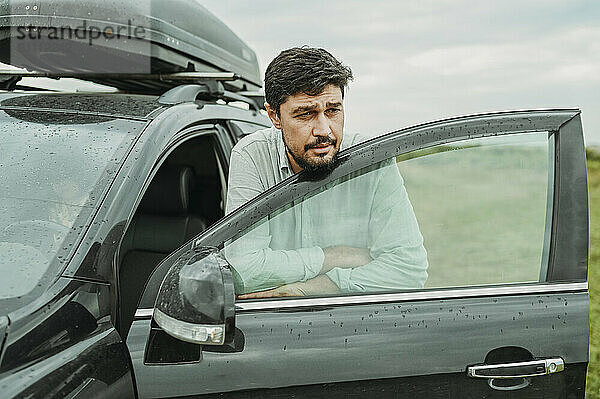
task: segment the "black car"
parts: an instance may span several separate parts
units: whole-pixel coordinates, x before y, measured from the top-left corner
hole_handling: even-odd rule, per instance
[[[255,54],[202,7],[184,0],[163,8],[163,28],[195,14],[212,23],[203,35],[184,23],[161,45],[153,41],[152,69],[146,74],[89,73],[84,60],[73,70],[38,69],[34,72],[5,72],[0,102],[0,397],[38,398],[47,397],[296,397],[583,398],[588,357],[589,299],[587,282],[588,218],[586,166],[580,111],[573,109],[518,111],[464,116],[410,127],[376,137],[341,152],[339,166],[323,177],[296,174],[225,216],[228,164],[232,147],[244,136],[271,125],[253,93],[260,84]],[[268,223],[357,176],[365,176],[384,165],[397,165],[413,205],[428,255],[428,276],[424,287],[312,297],[235,300],[239,278],[227,255],[230,245],[263,223]],[[118,88],[116,93],[43,93],[18,84],[27,76],[76,77]],[[175,49],[182,37],[197,37],[197,49],[211,47],[211,52]],[[130,60],[135,49],[106,47],[107,54]],[[106,2],[95,11],[117,24],[112,3]],[[11,2],[11,13],[23,6],[22,19],[31,11],[24,2]],[[57,11],[88,12],[64,1]],[[52,23],[41,6],[34,23]],[[139,8],[130,6],[121,15],[143,15]],[[45,66],[42,52],[27,61]],[[169,34],[157,27],[152,35]]]

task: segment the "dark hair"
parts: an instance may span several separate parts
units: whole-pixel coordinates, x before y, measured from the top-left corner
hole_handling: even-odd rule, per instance
[[[288,96],[303,93],[310,95],[319,95],[327,85],[332,84],[339,87],[344,97],[344,89],[353,78],[351,69],[340,62],[327,51],[321,48],[314,48],[304,46],[287,49],[283,51],[270,62],[265,73],[265,100],[279,115],[281,104],[285,102]]]

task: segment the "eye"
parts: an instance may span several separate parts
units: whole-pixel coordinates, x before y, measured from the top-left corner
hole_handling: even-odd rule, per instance
[[[342,110],[339,108],[330,108],[325,111],[331,114],[334,114],[339,112]]]
[[[295,118],[306,118],[312,115],[313,111],[308,111],[303,113],[302,113],[295,116]]]

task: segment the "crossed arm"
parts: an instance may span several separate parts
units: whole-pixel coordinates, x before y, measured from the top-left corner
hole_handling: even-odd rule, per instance
[[[297,282],[283,285],[273,289],[237,295],[239,299],[248,299],[274,297],[299,296],[305,296],[329,294],[333,294],[341,292],[338,286],[325,274],[336,267],[341,268],[353,268],[362,266],[373,260],[371,257],[368,249],[343,246],[336,246],[323,248],[324,256],[323,266],[318,276],[302,282]]]

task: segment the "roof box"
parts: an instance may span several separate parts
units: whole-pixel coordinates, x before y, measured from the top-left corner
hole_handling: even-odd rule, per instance
[[[171,0],[165,1],[139,0],[128,2],[117,0],[49,0],[32,2],[28,0],[1,0],[0,5],[0,62],[40,72],[95,74],[89,80],[134,92],[160,92],[178,83],[149,79],[140,79],[138,75],[180,72],[234,72],[238,80],[223,83],[229,91],[256,90],[261,87],[261,79],[255,52],[222,22],[195,0]],[[137,74],[135,79],[110,79],[110,74]]]

